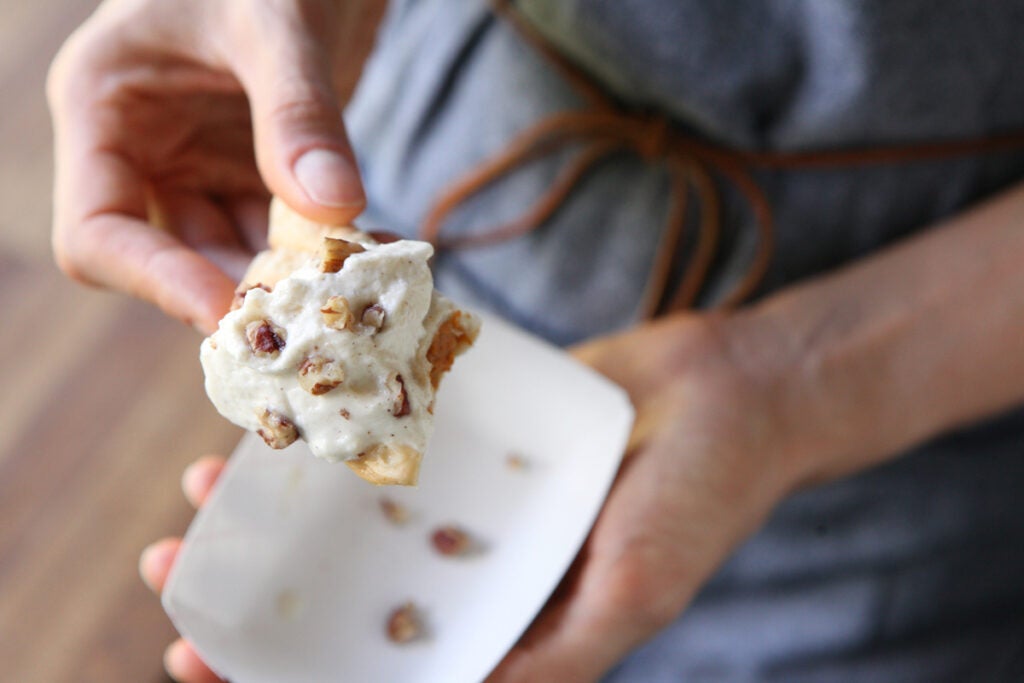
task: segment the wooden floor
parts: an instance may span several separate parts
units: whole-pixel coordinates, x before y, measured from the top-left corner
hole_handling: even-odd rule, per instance
[[[240,434],[215,414],[202,392],[197,334],[124,297],[85,289],[66,281],[54,268],[49,252],[50,200],[52,177],[50,126],[42,90],[47,64],[64,37],[93,9],[94,0],[1,0],[0,5],[0,287],[0,527],[0,680],[20,683],[165,681],[160,654],[174,633],[158,603],[137,577],[137,553],[152,539],[183,532],[191,516],[177,484],[183,467],[199,454],[229,450]]]

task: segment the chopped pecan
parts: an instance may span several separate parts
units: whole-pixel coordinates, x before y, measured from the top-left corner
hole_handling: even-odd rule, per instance
[[[314,354],[305,358],[298,367],[298,380],[301,387],[314,395],[322,395],[339,386],[344,380],[344,371],[340,364],[332,359]]]
[[[398,388],[393,396],[391,408],[391,414],[396,417],[401,417],[409,415],[411,411],[411,407],[408,399],[408,395],[405,386],[404,381],[401,375],[395,375],[395,382]]]
[[[289,419],[277,412],[267,409],[258,418],[261,425],[257,432],[270,448],[281,449],[290,445],[298,439],[298,430]]]
[[[299,594],[293,590],[285,589],[278,593],[276,599],[275,603],[277,615],[284,621],[294,621],[299,617],[303,610],[303,602]]]
[[[339,411],[339,415],[343,418],[347,420],[351,419],[351,414],[349,410],[345,408],[341,408]]]
[[[381,498],[379,502],[381,511],[388,520],[396,524],[404,524],[408,519],[409,515],[407,509],[402,505],[389,498]]]
[[[433,546],[440,554],[451,556],[463,554],[469,550],[471,544],[469,536],[462,530],[456,526],[448,525],[436,529],[431,536],[431,542]]]
[[[528,465],[527,461],[524,456],[516,452],[511,452],[506,457],[506,465],[510,470],[521,471],[527,469]]]
[[[285,331],[269,320],[264,319],[250,322],[245,329],[246,337],[251,350],[254,354],[264,356],[277,356],[280,350],[284,348],[286,335]]]
[[[384,308],[379,304],[372,304],[365,307],[361,314],[360,321],[364,328],[372,334],[380,330],[384,325],[386,316]]]
[[[261,289],[267,292],[271,291],[270,287],[261,283],[257,283],[254,285],[249,285],[245,283],[241,283],[235,291],[230,308],[231,312],[238,309],[243,305],[245,297],[250,290],[257,289]]]
[[[386,630],[389,640],[396,643],[406,643],[418,637],[422,630],[416,608],[411,602],[398,607],[390,613],[387,621]]]
[[[364,247],[358,243],[336,238],[325,237],[322,244],[322,256],[320,267],[321,272],[328,273],[336,273],[340,271],[348,257],[354,254],[360,253],[365,251]]]
[[[324,321],[327,327],[337,330],[351,329],[354,322],[354,316],[351,310],[348,300],[342,296],[331,296],[320,310]]]

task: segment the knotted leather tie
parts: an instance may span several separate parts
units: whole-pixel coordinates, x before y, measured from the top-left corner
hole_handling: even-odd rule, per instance
[[[770,202],[752,174],[759,170],[834,168],[940,160],[1024,148],[1024,131],[976,139],[861,149],[800,152],[763,152],[738,150],[717,145],[682,131],[665,116],[621,107],[588,74],[562,56],[507,0],[491,0],[495,13],[504,19],[557,70],[584,101],[585,108],[550,114],[514,137],[506,148],[452,183],[440,195],[422,223],[420,236],[440,250],[475,248],[499,243],[539,229],[560,207],[583,177],[611,154],[629,150],[650,163],[663,163],[670,180],[669,209],[640,307],[644,317],[691,307],[700,293],[717,249],[721,224],[719,178],[730,183],[746,201],[753,215],[758,237],[757,248],[741,279],[717,305],[731,308],[752,295],[769,267],[773,246],[774,224]],[[526,163],[556,152],[570,145],[578,147],[575,157],[560,171],[551,187],[520,216],[479,233],[449,237],[442,234],[445,221],[463,203]],[[683,267],[680,282],[671,294],[666,291],[687,220],[690,197],[695,196],[699,219],[689,262]]]

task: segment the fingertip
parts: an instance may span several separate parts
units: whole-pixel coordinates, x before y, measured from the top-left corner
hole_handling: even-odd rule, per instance
[[[341,225],[351,222],[366,207],[366,198],[359,169],[343,123],[341,111],[333,96],[323,94],[330,86],[319,85],[319,77],[307,72],[290,76],[298,82],[289,92],[267,91],[263,83],[247,89],[252,103],[257,163],[264,181],[268,188],[304,217],[319,223]]]
[[[291,92],[251,93],[254,110],[254,126],[257,162],[266,184],[274,194],[281,197],[292,207],[308,219],[327,224],[345,224],[361,213],[366,206],[366,198],[358,165],[345,128],[341,110],[333,94],[325,95],[332,88],[310,73],[300,73],[293,77],[302,82]]]
[[[183,473],[181,485],[186,498],[193,506],[198,508],[206,501],[225,466],[226,461],[222,456],[214,455],[208,455],[197,460],[188,466]]]
[[[181,683],[220,683],[221,679],[202,661],[189,643],[183,639],[178,639],[165,649],[164,658],[164,667],[170,677]]]
[[[141,553],[138,566],[140,575],[144,583],[157,594],[161,593],[168,577],[181,545],[181,539],[175,538],[165,538],[146,547]]]
[[[358,170],[352,157],[337,150],[324,148],[312,148],[302,153],[294,163],[292,169],[296,180],[310,201],[323,209],[345,212],[359,212],[365,207],[366,199]]]

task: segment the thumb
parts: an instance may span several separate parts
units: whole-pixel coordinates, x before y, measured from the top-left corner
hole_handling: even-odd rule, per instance
[[[330,53],[314,32],[298,17],[280,17],[281,21],[262,22],[263,30],[256,29],[248,38],[257,42],[238,54],[246,55],[234,67],[250,100],[257,162],[261,175],[271,191],[304,216],[322,223],[339,224],[349,222],[363,210],[366,200],[356,161],[345,130],[337,95],[332,85]]]

